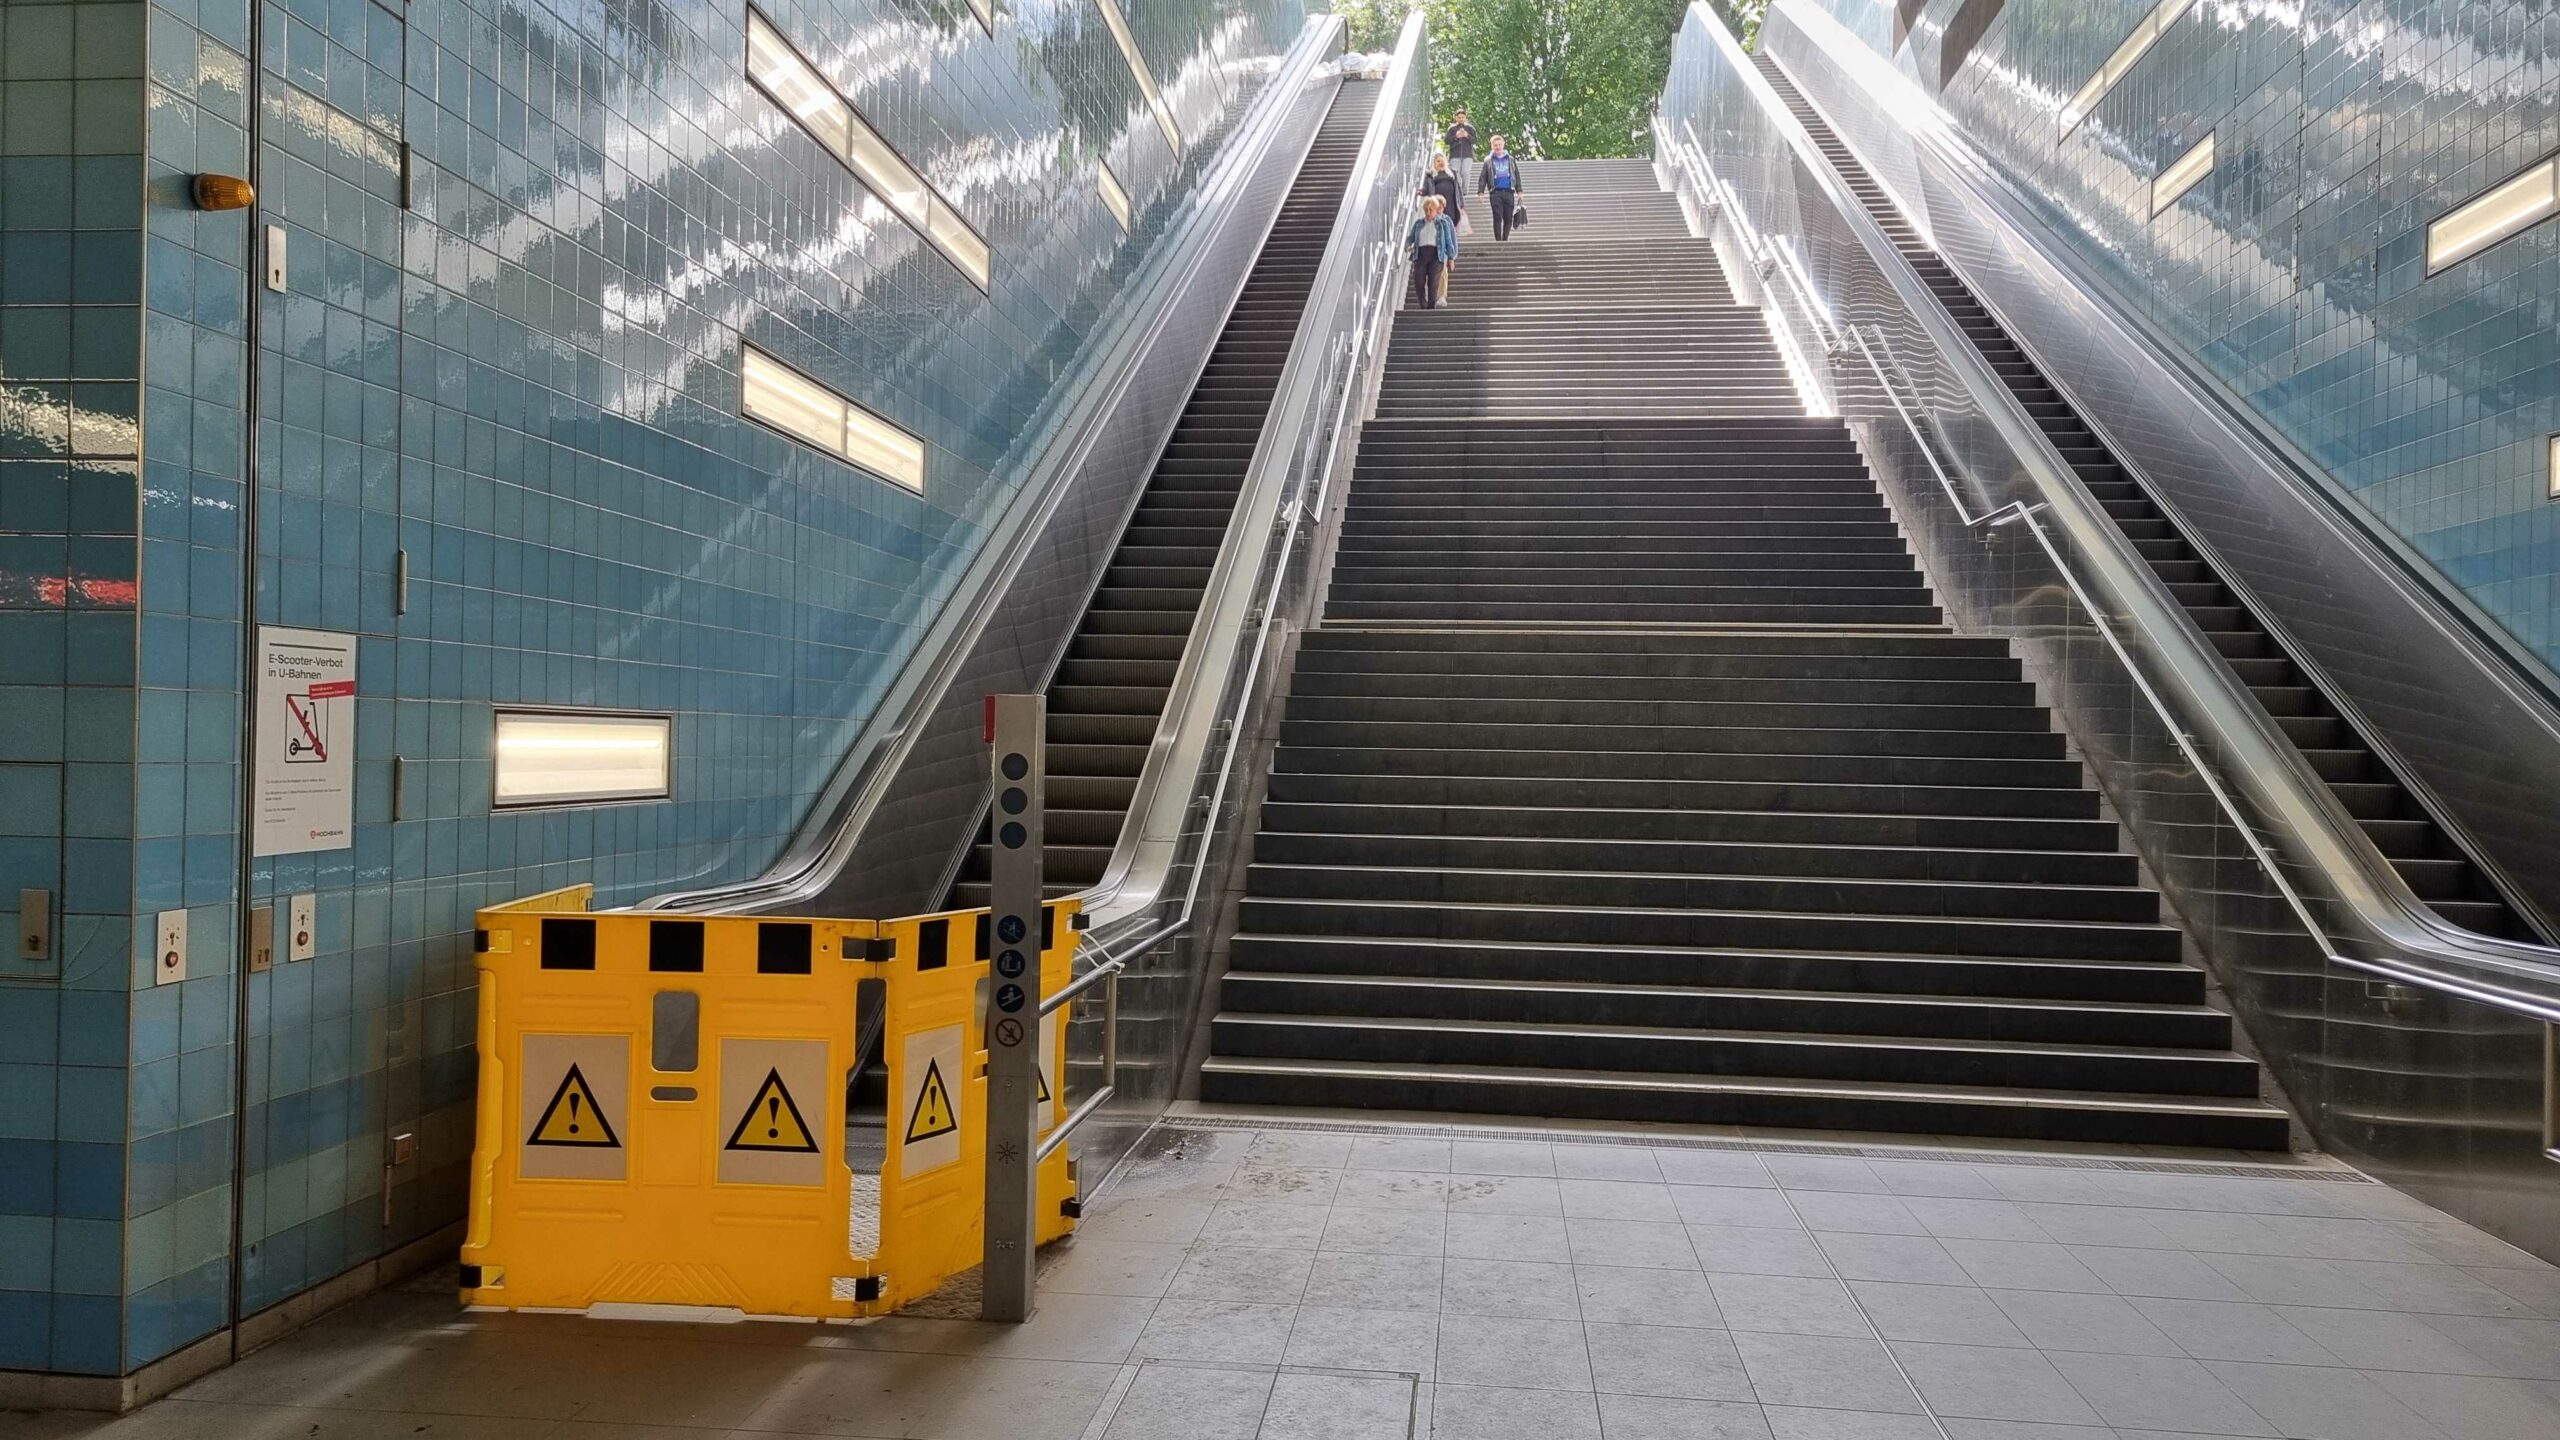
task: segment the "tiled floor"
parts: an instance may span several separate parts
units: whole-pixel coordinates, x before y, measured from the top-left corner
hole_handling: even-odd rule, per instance
[[[2280,1436],[2322,1440],[2552,1440],[2560,1435],[2560,1272],[2378,1185],[2120,1169],[1988,1154],[1979,1163],[1518,1139],[1455,1140],[1386,1133],[1185,1128],[1160,1132],[1046,1266],[1040,1314],[1023,1328],[904,1316],[852,1327],[675,1325],[460,1313],[433,1283],[374,1298],[130,1418],[0,1417],[0,1436],[121,1440],[573,1437],[578,1440],[798,1434],[967,1440],[1908,1440],[2162,1440],[2176,1436]]]

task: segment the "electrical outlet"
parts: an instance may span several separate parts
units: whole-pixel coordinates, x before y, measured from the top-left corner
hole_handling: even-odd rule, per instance
[[[156,926],[157,942],[155,948],[155,983],[165,985],[187,979],[188,912],[184,908],[159,912]]]
[[[304,961],[312,959],[316,952],[316,895],[305,893],[290,897],[286,957],[288,961]]]
[[[390,1140],[390,1164],[395,1166],[409,1163],[416,1158],[418,1149],[417,1137],[414,1132],[403,1132],[392,1136]]]

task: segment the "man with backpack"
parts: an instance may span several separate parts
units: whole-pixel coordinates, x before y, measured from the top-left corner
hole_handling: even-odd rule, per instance
[[[1518,161],[1507,152],[1504,136],[1497,134],[1490,138],[1490,153],[1480,167],[1476,188],[1477,193],[1490,193],[1494,236],[1497,241],[1507,240],[1512,229],[1518,198],[1525,193]]]

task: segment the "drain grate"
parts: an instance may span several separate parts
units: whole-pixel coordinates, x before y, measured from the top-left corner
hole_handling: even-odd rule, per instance
[[[1186,1113],[1163,1122],[1164,1130],[1277,1131],[1446,1140],[1508,1141],[1601,1147],[1620,1147],[2031,1167],[2230,1178],[2298,1180],[2317,1183],[2379,1184],[2368,1176],[2345,1167],[2117,1158],[2046,1153],[1956,1150],[1851,1143],[1770,1142],[1712,1137],[1559,1131],[1525,1127],[1431,1125]]]

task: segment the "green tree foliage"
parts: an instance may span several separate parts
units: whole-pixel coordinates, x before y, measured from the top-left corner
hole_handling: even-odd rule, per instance
[[[1668,73],[1671,46],[1686,13],[1688,0],[1418,0],[1428,16],[1435,112],[1444,120],[1459,104],[1467,105],[1480,134],[1504,133],[1520,153],[1543,158],[1593,158],[1649,153],[1649,113]],[[1390,46],[1413,0],[1335,0],[1334,8],[1346,17],[1351,47],[1371,51]],[[1709,0],[1710,5],[1749,46],[1768,0]]]

